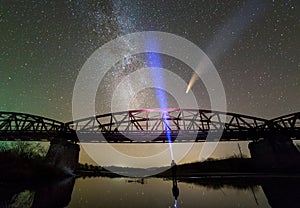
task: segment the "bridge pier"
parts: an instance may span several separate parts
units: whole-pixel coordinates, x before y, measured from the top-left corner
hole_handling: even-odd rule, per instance
[[[51,141],[49,149],[46,156],[46,162],[50,165],[68,171],[73,172],[76,168],[78,164],[80,148],[78,144],[75,144],[67,141],[63,139],[55,139]]]
[[[265,138],[261,140],[249,143],[248,147],[250,151],[251,156],[257,169],[264,171],[264,170],[291,171],[300,170],[300,153],[294,144],[290,137],[282,134],[271,134]]]

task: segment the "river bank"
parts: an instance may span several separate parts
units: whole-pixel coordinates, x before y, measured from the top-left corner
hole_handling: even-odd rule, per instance
[[[258,166],[254,160],[250,158],[238,158],[230,158],[218,160],[206,160],[208,161],[176,165],[176,177],[180,178],[193,177],[227,177],[233,177],[250,178],[274,176],[280,176],[284,177],[289,175],[300,176],[300,169],[296,167],[281,169],[266,166],[264,167]],[[173,177],[173,171],[171,167],[160,167],[145,169],[141,168],[119,167],[108,167],[90,166],[86,168],[82,166],[75,171],[77,177],[90,177],[97,176],[118,177],[122,177],[125,175],[129,175],[129,173],[135,173],[139,176],[144,174],[144,177],[148,177],[147,172],[152,173],[154,168],[158,174],[155,175],[155,177]]]

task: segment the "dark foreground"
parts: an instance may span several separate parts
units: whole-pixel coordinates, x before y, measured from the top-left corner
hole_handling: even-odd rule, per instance
[[[139,184],[147,189],[147,183],[153,183],[153,193],[149,195],[146,201],[153,198],[155,194],[160,188],[160,181],[170,181],[166,184],[173,185],[170,188],[170,195],[175,189],[176,197],[186,198],[183,194],[188,190],[181,190],[180,186],[187,187],[206,187],[203,193],[209,190],[225,190],[225,195],[227,190],[244,190],[249,194],[254,196],[255,202],[257,204],[256,194],[257,187],[261,187],[263,195],[267,198],[268,204],[272,207],[300,207],[300,201],[297,199],[300,194],[300,175],[297,168],[280,170],[268,167],[258,167],[250,158],[232,158],[221,160],[212,160],[200,163],[196,163],[177,165],[175,176],[173,167],[154,176],[143,178],[127,178],[117,173],[124,173],[134,171],[138,173],[147,173],[147,169],[138,169],[115,167],[110,167],[114,172],[107,171],[105,168],[93,166],[79,166],[76,172],[76,177],[71,177],[66,171],[51,167],[41,161],[30,160],[18,157],[12,154],[6,153],[1,153],[0,162],[1,167],[0,180],[0,207],[9,207],[13,204],[19,204],[20,207],[67,207],[71,202],[71,207],[76,207],[77,201],[77,190],[73,194],[76,181],[81,181],[80,184],[86,180],[88,181],[93,178],[97,181],[106,181],[98,185],[107,187],[104,192],[98,193],[93,205],[99,206],[96,198],[106,194],[107,191],[112,192],[118,191],[113,188],[117,181],[123,181],[138,188]],[[88,184],[89,188],[84,185],[79,191],[84,188],[88,193],[92,190],[97,188],[96,184]],[[128,195],[130,192],[130,186],[124,190]],[[23,204],[25,200],[30,201],[28,206]],[[196,192],[196,190],[191,190],[191,194]]]
[[[7,185],[12,186],[35,186],[36,184],[40,184],[44,182],[51,182],[63,179],[69,177],[70,173],[66,170],[59,169],[48,165],[42,160],[24,158],[10,152],[0,152],[0,165],[1,169],[0,176],[0,183],[2,187]]]

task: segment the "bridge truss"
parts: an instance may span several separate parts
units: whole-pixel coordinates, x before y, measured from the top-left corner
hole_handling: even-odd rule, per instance
[[[58,138],[74,142],[93,142],[134,142],[138,143],[149,142],[167,142],[171,140],[173,142],[195,142],[206,141],[208,134],[212,138],[219,138],[220,135],[222,141],[251,140],[257,140],[265,137],[271,134],[281,133],[286,135],[293,139],[300,139],[300,113],[296,113],[269,120],[245,115],[215,111],[194,109],[190,109],[168,108],[169,109],[148,109],[119,112],[93,116],[65,123],[43,117],[28,114],[9,112],[0,112],[0,140],[50,141],[55,138]]]
[[[16,140],[37,141],[50,140],[54,138],[60,137],[64,137],[65,131],[65,123],[39,116],[21,113],[9,112],[0,112],[0,140]]]
[[[231,113],[226,113],[217,111],[186,109],[171,108],[167,109],[149,109],[126,111],[95,116],[67,123],[68,128],[74,130],[81,135],[80,138],[86,138],[88,142],[164,142],[171,140],[177,142],[205,141],[209,131],[212,136],[222,135],[222,140],[247,140],[259,138],[265,130],[267,120],[255,117]],[[105,140],[96,137],[100,133],[103,135]],[[85,134],[89,136],[84,137]]]
[[[278,117],[270,120],[267,122],[268,128],[272,129],[280,133],[295,139],[300,139],[300,112],[296,113],[295,113]]]

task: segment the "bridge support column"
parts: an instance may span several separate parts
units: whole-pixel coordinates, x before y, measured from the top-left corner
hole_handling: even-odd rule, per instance
[[[55,139],[51,141],[49,149],[46,156],[46,162],[50,165],[57,167],[66,171],[70,171],[73,172],[76,168],[78,164],[80,148],[78,144],[75,144],[62,139]]]
[[[272,170],[285,171],[292,170],[290,171],[300,170],[300,153],[296,147],[291,139],[287,136],[279,134],[272,134],[262,140],[255,142],[251,142],[248,147],[250,151],[252,157],[256,166],[260,170]]]

